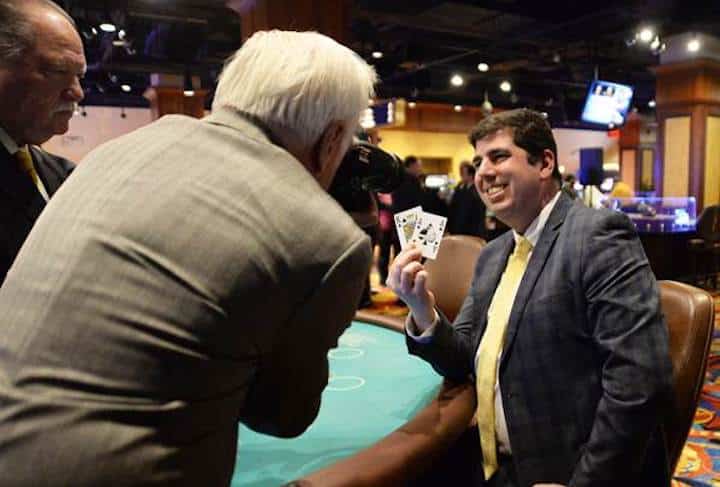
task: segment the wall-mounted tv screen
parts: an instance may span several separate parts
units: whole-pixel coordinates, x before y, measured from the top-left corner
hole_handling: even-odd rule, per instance
[[[595,80],[591,85],[585,103],[581,118],[583,121],[596,124],[620,126],[625,122],[632,98],[634,89],[630,86],[606,81]]]

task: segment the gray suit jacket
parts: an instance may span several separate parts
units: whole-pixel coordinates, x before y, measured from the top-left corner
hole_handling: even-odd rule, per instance
[[[238,420],[259,431],[280,436],[298,435],[314,420],[328,375],[327,352],[351,321],[371,263],[368,239],[291,154],[271,142],[263,131],[231,111],[222,111],[202,120],[173,115],[95,149],[83,162],[42,213],[0,291],[0,470],[3,486],[116,486],[155,485],[228,486],[235,462]]]
[[[660,486],[669,484],[669,473],[659,422],[660,407],[668,399],[672,380],[666,326],[660,310],[658,288],[632,224],[623,214],[606,210],[592,210],[561,195],[534,249],[513,305],[500,366],[500,383],[513,459],[521,486],[529,486],[536,482],[553,482],[573,486]],[[441,374],[459,381],[474,373],[474,357],[487,324],[487,309],[515,243],[510,231],[484,248],[478,260],[472,287],[453,326],[442,318],[431,343],[424,344],[408,339],[410,351],[428,360]]]
[[[33,225],[46,204],[44,199],[27,174],[20,169],[14,155],[8,153],[4,146],[0,143],[0,286],[4,280],[6,274]],[[74,167],[73,163],[63,158],[50,154],[35,146],[31,146],[30,150],[36,170],[49,196],[53,195],[72,171]]]

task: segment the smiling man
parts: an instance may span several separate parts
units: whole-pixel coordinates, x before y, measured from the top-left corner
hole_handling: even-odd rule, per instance
[[[621,213],[586,208],[559,191],[561,182],[557,164],[556,145],[549,125],[539,113],[525,109],[503,112],[481,120],[469,137],[475,149],[476,186],[488,209],[513,229],[486,246],[476,263],[475,277],[458,317],[452,325],[437,311],[418,249],[405,250],[393,262],[388,283],[410,307],[407,329],[409,351],[427,360],[439,373],[458,382],[474,376],[478,401],[479,448],[475,486],[606,486],[669,485],[669,471],[659,423],[660,408],[670,392],[671,373],[666,326],[660,312],[658,288],[632,224]]]
[[[74,111],[83,94],[79,81],[85,71],[85,61],[82,43],[71,18],[60,8],[48,0],[0,0],[0,109],[0,285],[3,280],[18,251],[48,199],[52,196],[72,170],[73,164],[66,160],[47,153],[38,146],[57,134],[65,134]]]

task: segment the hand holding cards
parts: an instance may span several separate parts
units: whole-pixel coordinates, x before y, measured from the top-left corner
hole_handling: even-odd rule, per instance
[[[411,244],[417,244],[422,250],[423,257],[435,259],[442,239],[447,221],[447,218],[437,215],[424,212],[420,206],[398,213],[394,217],[399,240],[403,251]]]

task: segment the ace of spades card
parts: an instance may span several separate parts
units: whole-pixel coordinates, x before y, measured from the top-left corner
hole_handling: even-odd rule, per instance
[[[408,242],[415,243],[422,247],[422,256],[431,259],[435,259],[443,236],[447,220],[447,218],[437,215],[429,213],[422,213],[418,219],[412,236]]]
[[[398,213],[394,215],[395,224],[401,248],[403,250],[407,247],[414,232],[418,220],[421,214],[423,214],[421,206],[417,206]]]

